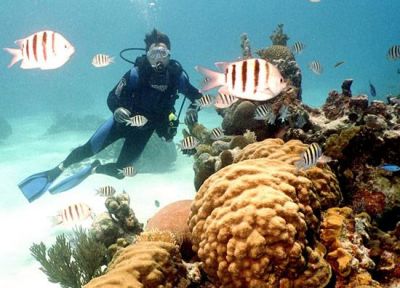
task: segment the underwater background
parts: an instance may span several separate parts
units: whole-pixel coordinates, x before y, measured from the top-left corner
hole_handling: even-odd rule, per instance
[[[143,223],[158,209],[154,204],[155,198],[164,205],[180,199],[192,199],[194,195],[192,159],[179,153],[174,167],[170,172],[137,174],[134,178],[121,181],[95,175],[70,192],[55,196],[46,195],[35,203],[28,203],[17,187],[18,182],[30,174],[50,168],[60,161],[75,147],[85,142],[95,130],[81,130],[50,134],[48,130],[59,117],[69,113],[79,118],[89,114],[105,118],[110,116],[106,101],[109,92],[132,65],[118,57],[120,50],[131,47],[144,48],[144,34],[156,28],[170,36],[172,57],[180,62],[189,75],[192,84],[199,88],[203,77],[194,70],[195,65],[211,67],[218,61],[235,61],[241,56],[240,35],[247,32],[253,51],[271,45],[269,37],[279,24],[284,24],[284,32],[289,36],[288,47],[299,41],[306,45],[304,51],[295,58],[302,71],[302,101],[313,108],[324,104],[329,91],[339,89],[343,79],[353,78],[352,94],[370,94],[370,81],[376,88],[376,97],[370,99],[386,101],[387,96],[400,94],[400,61],[389,61],[386,57],[389,47],[400,44],[400,28],[399,21],[400,1],[392,0],[379,1],[367,0],[325,0],[315,3],[305,0],[256,0],[246,1],[232,0],[204,1],[154,0],[77,1],[1,0],[0,47],[16,48],[14,41],[45,29],[58,31],[71,42],[76,51],[65,65],[56,70],[22,70],[18,63],[9,69],[10,55],[2,50],[0,54],[0,116],[13,130],[9,133],[0,132],[0,149],[0,223],[3,231],[0,241],[0,287],[59,287],[49,283],[30,254],[29,247],[34,242],[51,243],[63,229],[51,227],[48,220],[56,210],[71,201],[92,201],[93,195],[87,192],[107,183],[122,190],[129,186],[136,217]],[[222,119],[212,108],[199,112],[199,122],[210,128],[220,125]],[[96,53],[105,53],[115,57],[115,63],[103,69],[95,69],[90,62]],[[314,74],[308,67],[308,63],[317,59],[325,69],[321,75]],[[133,60],[141,53],[132,51],[126,54]],[[95,208],[100,211],[103,204],[96,200]],[[333,68],[338,61],[344,61],[343,65]],[[178,110],[183,97],[174,105]],[[85,123],[81,125],[97,127],[94,123]],[[175,143],[183,138],[179,131]]]

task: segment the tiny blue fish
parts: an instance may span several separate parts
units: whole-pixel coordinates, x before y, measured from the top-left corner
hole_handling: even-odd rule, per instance
[[[376,97],[376,89],[374,85],[369,81],[370,91],[371,96]]]
[[[400,171],[400,166],[393,164],[388,164],[386,163],[379,166],[380,168],[390,172],[396,172]]]

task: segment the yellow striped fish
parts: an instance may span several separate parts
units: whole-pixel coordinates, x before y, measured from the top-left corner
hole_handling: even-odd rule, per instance
[[[218,90],[223,94],[230,94],[236,97],[246,99],[258,101],[264,101],[273,98],[279,94],[287,85],[277,67],[263,59],[248,59],[232,63],[222,62],[214,63],[222,72],[213,71],[201,66],[196,66],[195,69],[206,77],[202,87],[201,92],[207,91],[216,87],[223,86]]]
[[[322,155],[322,150],[318,143],[313,143],[309,145],[309,147],[301,154],[301,158],[297,163],[296,161],[295,166],[299,169],[307,169],[311,167],[316,165],[318,160]]]
[[[108,197],[113,196],[116,192],[115,188],[113,186],[108,185],[101,187],[95,190],[98,192],[95,194],[103,197]]]
[[[200,142],[195,138],[192,136],[187,136],[181,141],[180,145],[180,149],[183,150],[191,150],[197,147],[197,146]]]
[[[102,54],[97,54],[93,57],[92,61],[92,65],[97,68],[100,68],[105,67],[111,64],[112,63],[114,63],[114,57],[108,56],[110,55]]]
[[[218,127],[217,128],[213,128],[211,132],[211,139],[214,140],[218,140],[224,137],[224,133],[222,129]]]
[[[25,38],[15,41],[15,42],[19,47],[18,49],[4,48],[4,50],[10,53],[13,57],[8,67],[9,68],[21,60],[22,60],[20,68],[27,69],[39,68],[43,70],[59,68],[66,63],[75,51],[74,47],[59,33],[49,30],[45,30],[33,34]]]
[[[76,203],[70,205],[63,209],[59,211],[57,215],[52,218],[52,221],[54,225],[64,224],[66,225],[73,224],[77,224],[77,223],[85,220],[90,217],[92,217],[92,219],[94,215],[91,208],[86,204],[84,203]]]

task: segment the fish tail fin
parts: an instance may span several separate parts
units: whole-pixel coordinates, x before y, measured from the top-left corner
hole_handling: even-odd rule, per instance
[[[62,223],[62,219],[61,219],[60,215],[55,215],[57,216],[51,216],[50,215],[49,220],[51,224],[51,228],[52,226],[53,228]]]
[[[224,77],[223,79],[224,74],[219,72],[214,71],[201,66],[195,66],[196,71],[204,75],[205,78],[204,78],[200,92],[204,93],[205,92],[216,87],[220,86],[224,84]]]
[[[305,163],[303,159],[301,159],[299,160],[295,162],[294,161],[294,166],[299,170],[303,170],[305,167]]]
[[[23,59],[22,53],[20,49],[4,48],[5,51],[9,52],[12,56],[11,62],[10,63],[7,67],[9,68],[13,66],[14,64]]]
[[[110,61],[109,59],[110,63],[115,63],[115,57],[110,57]]]

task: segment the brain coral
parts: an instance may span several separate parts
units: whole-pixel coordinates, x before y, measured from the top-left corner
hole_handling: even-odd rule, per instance
[[[313,190],[312,182],[293,166],[282,161],[261,158],[241,161],[221,169],[206,180],[198,192],[192,205],[189,226],[192,232],[193,247],[204,264],[204,269],[218,287],[278,287],[287,283],[293,283],[293,287],[304,287],[304,281],[295,281],[307,272],[310,278],[319,277],[313,280],[307,279],[309,287],[324,287],[329,279],[331,271],[328,264],[320,257],[321,267],[318,273],[313,273],[308,270],[307,260],[304,256],[311,248],[307,247],[306,234],[318,228],[318,220],[314,213],[320,207]],[[279,147],[279,141],[272,141]],[[315,270],[315,265],[311,265]]]
[[[151,237],[147,231],[135,244],[132,244],[125,248],[114,257],[108,268],[108,272],[100,277],[92,279],[84,288],[132,288],[155,287],[167,287],[171,288],[180,287],[187,287],[185,283],[186,271],[182,263],[178,248],[171,237],[163,232],[158,232]]]
[[[298,140],[292,140],[285,142],[278,138],[270,138],[263,141],[254,143],[248,145],[235,156],[234,162],[239,162],[243,160],[250,159],[265,158],[273,160],[277,160],[292,164],[299,160],[301,153],[309,146]],[[322,209],[326,209],[338,205],[342,198],[339,186],[339,182],[333,172],[326,165],[322,167],[316,166],[306,170],[306,177],[312,181],[317,197]]]

